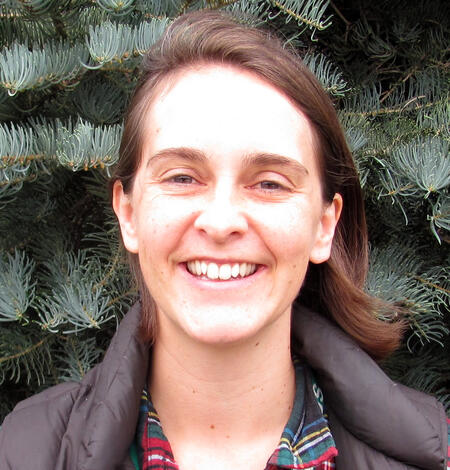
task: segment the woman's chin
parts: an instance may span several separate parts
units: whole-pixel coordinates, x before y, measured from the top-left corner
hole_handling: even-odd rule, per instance
[[[265,337],[272,334],[276,335],[280,329],[290,331],[290,306],[280,305],[275,305],[268,299],[262,297],[247,305],[242,302],[226,302],[226,300],[218,299],[205,305],[205,302],[183,302],[179,299],[169,299],[172,301],[166,303],[166,308],[159,307],[157,313],[159,334],[168,340],[175,341],[179,344],[204,346],[212,346],[216,345],[221,347],[239,345],[261,341]]]
[[[185,316],[179,325],[182,330],[184,335],[199,344],[222,347],[237,345],[242,345],[248,342],[249,344],[259,340],[264,334],[269,333],[270,327],[277,319],[270,315],[265,316],[261,308],[253,312],[248,311],[244,312],[238,309],[211,309],[203,315]]]
[[[226,348],[226,347],[245,343],[246,341],[250,342],[254,336],[254,332],[244,331],[239,331],[232,328],[224,328],[219,330],[215,328],[209,329],[204,328],[200,331],[194,331],[190,332],[190,337],[200,345],[214,346]]]

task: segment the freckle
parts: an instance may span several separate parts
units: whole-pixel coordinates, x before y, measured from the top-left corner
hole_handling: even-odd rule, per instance
[[[230,436],[228,435],[226,435],[226,439],[230,439]]]
[[[260,343],[258,341],[255,345],[255,347],[259,345]]]
[[[296,265],[295,263],[293,266],[293,267],[295,270],[297,266]]]
[[[194,395],[196,392],[196,390],[193,389],[192,392]]]
[[[211,424],[210,427],[210,429],[215,429],[215,425],[213,424]]]
[[[260,391],[264,391],[264,389],[265,388],[261,387]]]

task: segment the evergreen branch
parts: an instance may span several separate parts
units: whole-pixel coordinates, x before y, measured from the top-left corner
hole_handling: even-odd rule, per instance
[[[32,146],[32,129],[16,125],[13,123],[9,126],[5,123],[0,123],[0,155],[2,160],[6,159],[10,161],[13,156],[16,160],[25,159],[29,155],[34,153]]]
[[[91,168],[110,166],[116,163],[118,157],[118,153],[122,131],[122,125],[95,127],[89,123],[79,119],[76,125],[61,126],[58,128],[57,137],[56,158],[61,165],[70,168],[74,171],[82,169],[86,171]]]
[[[390,163],[391,170],[401,177],[403,177],[425,192],[424,198],[427,198],[430,194],[438,191],[450,185],[450,160],[448,157],[448,143],[443,140],[435,138],[427,138],[425,139],[418,139],[407,144],[397,147],[392,153],[392,157]]]
[[[360,155],[362,149],[365,148],[369,140],[368,135],[369,130],[368,121],[362,117],[353,115],[353,116],[340,112],[339,117],[342,126],[345,130],[346,138],[348,144],[354,156]]]
[[[20,358],[32,352],[36,349],[41,347],[47,340],[48,342],[48,337],[46,337],[36,343],[31,345],[32,346],[27,347],[19,352],[8,356],[2,357],[0,357],[0,364],[6,362],[15,360]]]
[[[64,40],[66,40],[68,36],[66,31],[64,22],[61,16],[60,12],[55,9],[51,13],[51,19],[54,26],[55,30],[60,37]]]
[[[322,18],[330,0],[271,0],[271,3],[275,5],[278,9],[288,16],[288,21],[291,18],[295,19],[298,23],[302,23],[307,27],[321,31],[327,28],[331,23],[331,15],[322,21]]]
[[[96,283],[93,287],[94,290],[100,289],[104,287],[107,283],[108,279],[110,279],[115,273],[121,257],[121,253],[119,249],[118,249],[112,261],[108,270],[100,281]]]
[[[26,172],[21,175],[12,177],[2,170],[0,170],[0,199],[5,198],[14,194],[21,190],[24,184],[36,181],[43,176],[49,176],[48,171],[44,169],[40,170],[34,169]]]
[[[96,346],[95,338],[90,338],[86,340],[82,340],[76,337],[70,337],[64,345],[64,354],[60,358],[62,365],[59,367],[60,371],[59,379],[63,381],[80,381],[84,376],[96,363],[102,351]]]
[[[450,129],[448,125],[448,117],[450,114],[450,100],[444,100],[441,102],[433,103],[433,106],[420,109],[417,114],[416,121],[417,126],[421,129],[431,129],[434,135],[443,137],[449,140],[450,136]]]
[[[91,328],[99,329],[101,325],[107,322],[113,317],[109,303],[110,297],[104,290],[99,288],[99,279],[103,273],[101,260],[93,257],[88,258],[86,251],[79,251],[76,255],[69,253],[64,254],[46,262],[45,265],[49,273],[48,281],[51,291],[47,294],[43,294],[37,306],[40,326],[44,329],[55,333],[60,329],[60,325],[64,325],[64,333],[72,333]]]
[[[132,29],[130,26],[121,24],[114,24],[109,21],[107,21],[98,26],[89,26],[89,35],[86,41],[91,58],[101,66],[106,63],[114,60],[118,61],[129,56],[129,51],[133,48]]]
[[[237,21],[241,23],[257,27],[262,25],[265,23],[264,21],[267,16],[267,7],[264,3],[257,0],[249,0],[245,2],[237,0],[239,1],[230,1],[226,9],[226,10],[230,12]]]
[[[216,9],[225,7],[230,6],[239,2],[241,0],[207,0],[208,6],[212,9]]]
[[[134,52],[140,55],[144,55],[150,48],[161,36],[163,32],[167,26],[169,22],[167,18],[156,18],[148,22],[144,22],[139,25],[135,28],[133,33],[134,37],[133,44]]]
[[[36,47],[30,51],[26,44],[21,44],[15,43],[9,48],[4,49],[0,54],[0,85],[4,87],[12,97],[18,92],[30,89],[36,89],[48,87],[55,83],[59,83],[64,80],[71,80],[80,72],[80,62],[85,62],[87,55],[85,48],[79,45],[71,46],[64,42],[59,44],[46,44],[42,48]]]
[[[0,385],[6,378],[13,380],[17,383],[25,373],[27,383],[30,384],[31,380],[35,380],[39,385],[45,381],[45,373],[49,371],[52,363],[52,359],[49,351],[50,337],[41,338],[32,330],[24,334],[23,328],[11,327],[5,328],[0,328]]]
[[[414,315],[409,315],[409,319],[412,332],[405,343],[410,351],[415,350],[414,340],[418,340],[422,346],[426,343],[432,342],[443,346],[442,340],[449,332],[442,320],[431,314],[425,315],[412,314]],[[405,305],[412,308],[416,306],[414,303],[408,304]]]
[[[448,295],[450,295],[450,289],[447,289],[439,285],[429,281],[430,280],[425,279],[420,276],[414,275],[412,275],[413,278],[428,286],[443,292]]]
[[[168,23],[168,19],[153,19],[148,22],[143,22],[138,25],[133,27],[119,23],[114,23],[107,21],[98,26],[93,27],[89,26],[89,35],[86,39],[87,46],[91,57],[96,64],[92,66],[85,64],[86,68],[99,68],[109,62],[116,61],[120,62],[134,55],[143,55],[161,35]]]
[[[117,296],[113,298],[111,298],[108,304],[108,306],[112,306],[116,304],[122,300],[122,299],[126,299],[137,294],[138,293],[137,289],[132,288],[125,292],[124,292]]]
[[[95,79],[83,82],[76,88],[71,97],[73,105],[84,119],[100,124],[110,124],[118,122],[122,117],[127,99],[125,93],[114,85],[109,81]]]
[[[323,54],[307,54],[302,58],[305,64],[317,78],[327,92],[335,96],[344,96],[345,92],[349,90],[347,83],[343,78],[342,73],[335,67],[332,64]]]
[[[441,99],[448,99],[447,95],[449,90],[449,85],[447,76],[439,67],[431,66],[419,71],[408,77],[409,86],[408,93],[406,97],[407,100],[411,100],[416,97],[424,97],[427,102],[432,102]]]
[[[370,294],[378,297],[388,302],[403,306],[410,311],[408,317],[411,329],[411,333],[407,341],[408,347],[413,348],[414,339],[418,339],[422,345],[426,342],[434,342],[442,344],[441,340],[449,332],[444,322],[439,309],[445,302],[440,293],[425,283],[419,283],[410,273],[416,273],[420,270],[422,262],[410,254],[415,251],[413,245],[400,248],[397,244],[393,243],[383,250],[373,249],[371,253],[369,274],[367,278],[366,288]]]
[[[358,93],[353,94],[344,100],[344,109],[343,114],[347,116],[354,116],[363,118],[367,117],[368,113],[378,111],[380,106],[380,101],[381,91],[380,86],[372,83],[361,88]]]
[[[354,25],[352,33],[353,33],[353,37],[359,45],[369,56],[373,60],[383,63],[387,62],[395,58],[397,52],[396,48],[386,41],[375,32],[372,26],[368,21],[362,10],[362,15],[358,21]]]
[[[0,124],[0,187],[18,185],[35,177],[41,172],[51,174],[50,169],[54,167],[57,163],[74,171],[82,169],[86,171],[91,168],[112,166],[117,160],[122,130],[122,125],[117,125],[96,127],[90,123],[79,118],[74,124],[70,119],[66,124],[57,119],[53,121],[43,122],[32,121],[32,127],[25,128],[13,125],[9,128]]]
[[[13,179],[8,178],[1,181],[0,182],[0,189],[9,188],[10,186],[12,187],[16,186],[16,191],[20,190],[23,183],[33,181],[37,179],[38,175],[37,173],[26,174],[28,175],[21,177],[17,177]],[[1,190],[0,193],[1,195]]]
[[[1,163],[0,168],[13,167],[18,163],[22,165],[28,166],[29,162],[45,160],[46,156],[42,154],[37,154],[35,155],[31,154],[26,155],[7,155],[0,157]]]
[[[179,16],[183,11],[183,0],[154,0],[151,2],[144,0],[136,0],[136,10],[140,11],[144,18],[155,19],[174,18]]]
[[[411,190],[415,187],[414,186],[413,184],[406,184],[408,185],[401,186],[397,188],[390,190],[387,194],[388,196],[405,195],[411,196],[413,194],[409,191]]]
[[[179,11],[177,16],[187,11],[187,10],[189,6],[192,2],[192,0],[185,0],[181,3]]]
[[[34,17],[44,15],[53,9],[57,7],[59,0],[16,0],[13,2],[9,2],[10,9],[12,5],[15,5],[17,9],[17,13],[29,17],[29,16]]]
[[[389,196],[395,200],[399,203],[405,216],[406,222],[407,222],[406,214],[402,206],[396,196],[411,197],[417,197],[418,190],[414,184],[407,182],[402,178],[394,172],[390,171],[390,168],[385,167],[380,171],[379,176],[380,181],[382,189],[386,192],[379,191],[378,197],[384,197]]]
[[[388,99],[394,92],[404,85],[404,83],[414,75],[417,71],[417,66],[415,66],[403,73],[404,77],[403,78],[397,81],[392,85],[390,89],[383,93],[383,95],[380,100],[380,103],[382,103]]]
[[[124,16],[128,14],[132,9],[134,5],[134,0],[96,0],[97,5],[98,5],[106,11],[117,16]]]
[[[46,154],[41,152],[36,143],[37,140],[34,135],[32,129],[12,124],[8,126],[5,124],[0,124],[0,196],[12,194],[20,190],[25,182],[33,181],[43,174],[49,175],[51,162]]]
[[[130,280],[131,276],[128,265],[124,260],[123,255],[123,248],[120,242],[120,236],[115,217],[111,210],[110,218],[106,223],[106,227],[101,231],[89,234],[84,240],[93,244],[89,251],[89,257],[95,257],[98,261],[100,266],[106,266],[99,276],[99,279],[93,287],[95,289],[102,289],[110,295],[111,299],[108,306],[112,306],[118,303],[123,304],[123,300],[129,300],[130,296],[136,294],[135,288],[130,288]],[[89,191],[94,191],[98,194],[98,188],[93,188]],[[112,227],[108,230],[105,229],[110,225]],[[105,197],[104,193],[98,197]]]
[[[436,203],[432,207],[432,215],[428,215],[427,217],[430,222],[430,227],[432,232],[440,244],[441,242],[441,237],[438,233],[437,229],[441,229],[445,230],[450,231],[450,197],[447,195],[441,195],[438,199]]]
[[[32,277],[35,266],[34,262],[26,257],[25,253],[21,253],[17,251],[12,255],[8,254],[0,259],[0,322],[11,321],[22,321],[26,320],[25,315],[28,308],[33,304],[35,296],[35,288],[36,282],[32,282]]]
[[[387,108],[387,107],[369,111],[344,111],[344,113],[350,116],[371,117],[375,117],[384,115],[397,114],[403,113],[407,109],[407,105],[412,104],[413,102],[422,97],[416,97],[406,104],[397,107]],[[434,106],[447,103],[447,100],[442,99],[434,102],[428,102],[421,104],[415,104],[414,110],[426,109]]]
[[[41,321],[39,322],[44,329],[56,332],[55,327],[62,323],[67,324],[64,328],[64,333],[75,333],[85,329],[100,329],[101,325],[109,321],[114,316],[109,305],[110,300],[109,296],[104,296],[101,290],[94,291],[92,281],[88,282],[72,283],[69,285],[62,285],[51,297],[47,296],[42,302],[40,306],[41,312],[39,316]]]
[[[19,14],[15,15],[11,15],[7,13],[2,14],[0,10],[0,19],[5,17],[6,21],[0,21],[0,47],[7,47],[15,42],[24,43],[36,43],[43,44],[52,36],[52,32],[48,27],[47,22],[35,21],[30,21],[30,19]]]

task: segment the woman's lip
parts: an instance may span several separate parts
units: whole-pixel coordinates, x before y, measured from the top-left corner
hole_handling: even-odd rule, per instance
[[[226,264],[244,264],[242,263],[254,264],[258,266],[262,264],[247,259],[241,258],[220,258],[222,259],[211,257],[205,257],[199,256],[201,257],[191,257],[182,262],[186,264],[189,262],[198,260],[199,261],[203,261],[207,263],[215,263],[219,265]]]

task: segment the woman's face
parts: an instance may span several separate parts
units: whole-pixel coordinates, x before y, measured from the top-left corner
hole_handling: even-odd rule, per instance
[[[318,264],[328,259],[333,235],[342,204],[338,194],[331,204],[324,203],[312,128],[304,115],[280,92],[249,72],[221,66],[207,66],[184,72],[157,96],[146,117],[142,160],[131,192],[125,195],[118,181],[114,189],[114,207],[119,219],[126,249],[138,255],[143,276],[156,305],[160,331],[196,342],[222,344],[252,340],[277,328],[289,326],[291,306],[303,282],[309,261]]]

